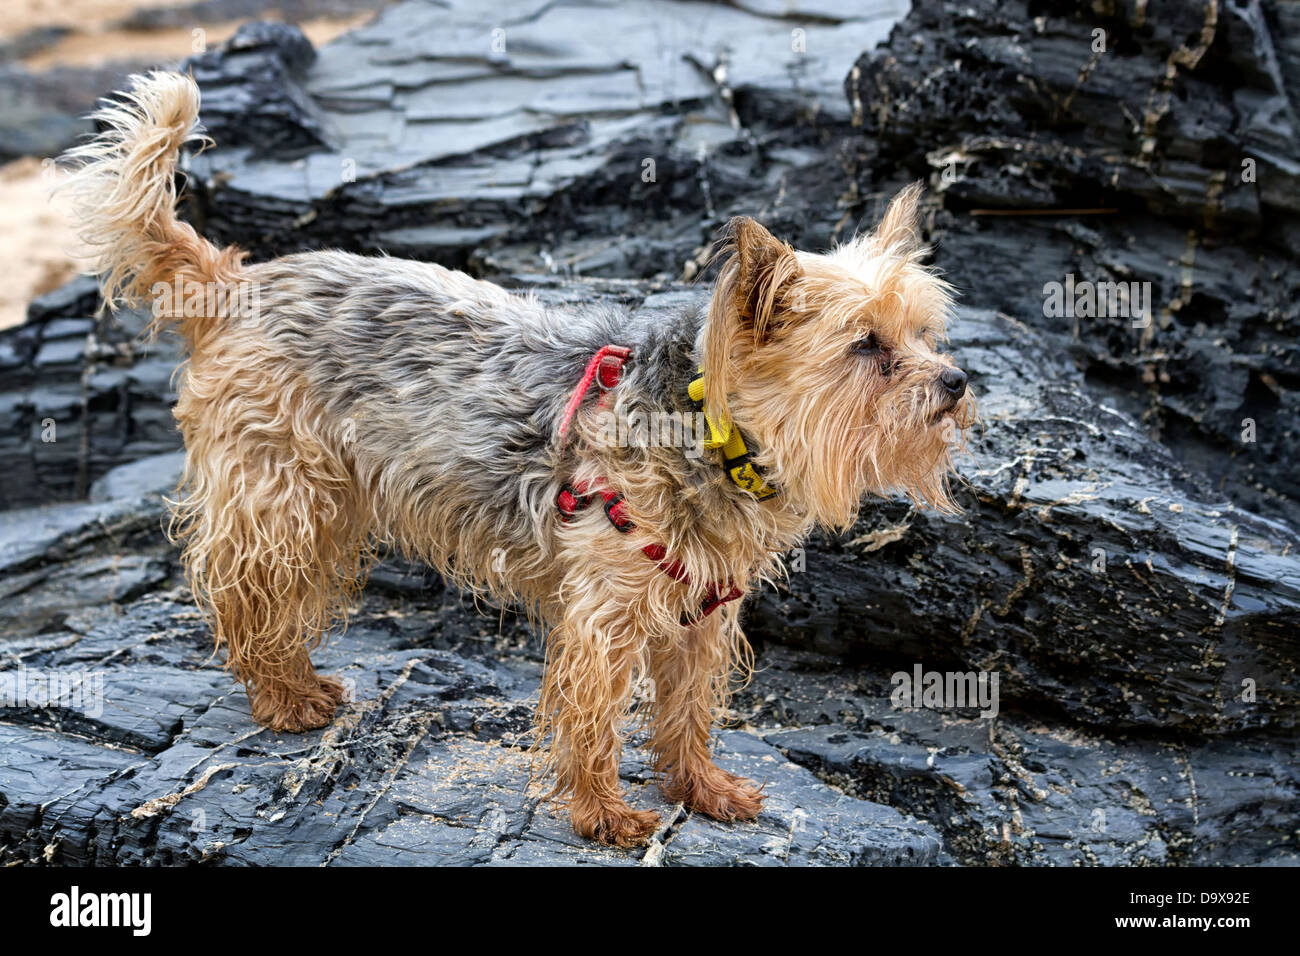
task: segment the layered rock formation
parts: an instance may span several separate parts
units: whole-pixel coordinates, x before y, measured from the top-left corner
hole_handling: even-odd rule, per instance
[[[1032,318],[1086,375],[1090,387],[1141,420],[1147,431],[1231,500],[1254,511],[1295,521],[1300,514],[1300,489],[1292,463],[1300,442],[1300,368],[1297,364],[1300,212],[1297,99],[1300,76],[1300,15],[1291,3],[1118,2],[1114,4],[982,2],[918,4],[884,47],[863,53],[846,82],[856,119],[875,154],[869,166],[876,181],[923,177],[937,187],[933,226],[941,240],[938,260],[972,303]],[[1143,284],[1150,297],[1148,322],[1112,314],[1077,315],[1045,307],[1044,286],[1072,275],[1077,282]],[[1098,211],[1087,216],[1045,214],[1070,207]]]
[[[540,665],[538,637],[512,618],[480,615],[425,570],[386,562],[372,582],[353,629],[322,652],[321,667],[348,680],[356,697],[325,732],[280,739],[251,724],[244,697],[210,659],[206,632],[181,587],[159,500],[179,464],[167,420],[173,344],[129,345],[135,317],[92,324],[93,298],[79,285],[34,306],[31,322],[0,337],[0,386],[13,424],[0,451],[12,480],[0,515],[0,679],[21,672],[103,682],[101,712],[19,706],[0,711],[0,859],[60,862],[875,863],[1155,864],[1295,862],[1300,539],[1288,452],[1294,440],[1294,135],[1295,52],[1287,4],[1116,4],[1108,15],[1066,4],[921,3],[889,35],[890,6],[652,3],[629,9],[520,3],[487,19],[472,8],[406,2],[315,55],[292,30],[261,24],[192,64],[205,92],[204,118],[219,146],[191,161],[191,217],[211,235],[266,255],[326,246],[438,259],[557,301],[610,301],[650,316],[702,291],[676,282],[696,275],[713,230],[732,213],[755,214],[800,245],[815,248],[850,234],[897,184],[930,179],[927,230],[963,299],[952,347],[980,397],[984,423],[961,462],[963,514],[937,517],[896,501],[873,502],[847,536],[815,538],[747,612],[761,667],[719,744],[723,761],[768,783],[769,807],[756,826],[722,827],[661,804],[635,747],[623,766],[634,803],[664,809],[666,825],[646,852],[626,854],[583,846],[525,783],[529,708]],[[1044,315],[1044,285],[1076,279],[1152,282],[1152,317]],[[997,715],[896,701],[894,674],[915,669],[998,675]],[[56,420],[58,441],[40,442],[43,419]],[[1239,442],[1243,418],[1255,419],[1255,442]],[[1256,182],[1232,178],[1253,157]]]

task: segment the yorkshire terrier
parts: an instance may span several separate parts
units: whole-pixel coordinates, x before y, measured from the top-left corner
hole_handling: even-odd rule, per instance
[[[951,454],[975,415],[965,376],[939,349],[951,308],[950,288],[920,263],[916,185],[899,192],[876,229],[824,254],[795,251],[748,217],[730,221],[712,294],[671,321],[647,328],[608,306],[556,308],[434,264],[323,250],[251,265],[235,247],[216,248],[175,215],[177,155],[197,133],[199,90],[186,75],[153,72],[95,114],[101,133],[69,154],[78,168],[68,183],[109,306],[153,304],[158,321],[178,328],[189,349],[175,412],[189,454],[174,521],[189,582],[230,670],[246,687],[254,720],[277,731],[303,731],[330,723],[344,693],[339,681],[316,673],[308,654],[347,614],[378,546],[423,559],[457,584],[534,613],[548,628],[536,737],[579,834],[623,847],[644,842],[660,824],[656,813],[630,808],[620,790],[619,765],[634,684],[653,682],[651,749],[668,799],[720,820],[754,820],[764,802],[759,787],[714,765],[710,731],[752,660],[738,617],[744,595],[782,572],[781,558],[816,526],[842,530],[853,524],[863,496],[905,493],[919,505],[950,509]],[[611,440],[617,422],[668,415],[694,424],[683,443]]]

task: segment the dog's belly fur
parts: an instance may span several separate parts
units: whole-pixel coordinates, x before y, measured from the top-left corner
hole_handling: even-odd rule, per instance
[[[604,344],[629,345],[636,351],[692,347],[699,320],[684,314],[673,328],[635,327],[626,313],[603,307],[561,311],[433,264],[330,252],[295,255],[249,268],[247,277],[259,285],[258,314],[249,325],[265,342],[264,362],[281,363],[302,383],[302,400],[316,409],[334,447],[373,509],[373,532],[464,584],[509,599],[545,602],[553,593],[556,497],[566,477],[555,446],[555,434],[565,406],[589,359]],[[644,366],[632,388],[649,386]]]

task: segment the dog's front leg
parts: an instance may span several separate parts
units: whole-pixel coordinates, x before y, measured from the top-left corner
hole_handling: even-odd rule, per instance
[[[748,655],[747,645],[732,612],[716,612],[696,624],[669,633],[652,644],[650,658],[656,690],[653,746],[657,770],[667,775],[663,789],[667,798],[715,819],[730,821],[755,819],[762,808],[763,796],[752,782],[716,767],[710,749],[712,727],[727,697],[727,683],[738,660]]]
[[[574,827],[579,834],[609,844],[628,847],[643,843],[657,828],[660,821],[657,813],[631,809],[621,794],[619,766],[633,680],[644,656],[645,641],[627,611],[626,603],[599,600],[588,590],[566,609],[561,622],[549,635],[548,657],[539,710],[541,732],[550,734],[550,761],[557,775],[556,793],[567,800]]]

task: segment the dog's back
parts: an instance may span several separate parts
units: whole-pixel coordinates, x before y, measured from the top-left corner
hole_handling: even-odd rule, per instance
[[[512,591],[529,580],[528,565],[542,574],[561,481],[554,438],[565,404],[593,351],[629,333],[624,315],[608,309],[559,310],[434,264],[330,251],[288,256],[246,270],[258,290],[254,326],[266,339],[269,356],[293,369],[303,384],[303,400],[315,404],[335,446],[377,510],[372,523],[377,533],[473,587],[507,596],[502,565],[510,564]]]

